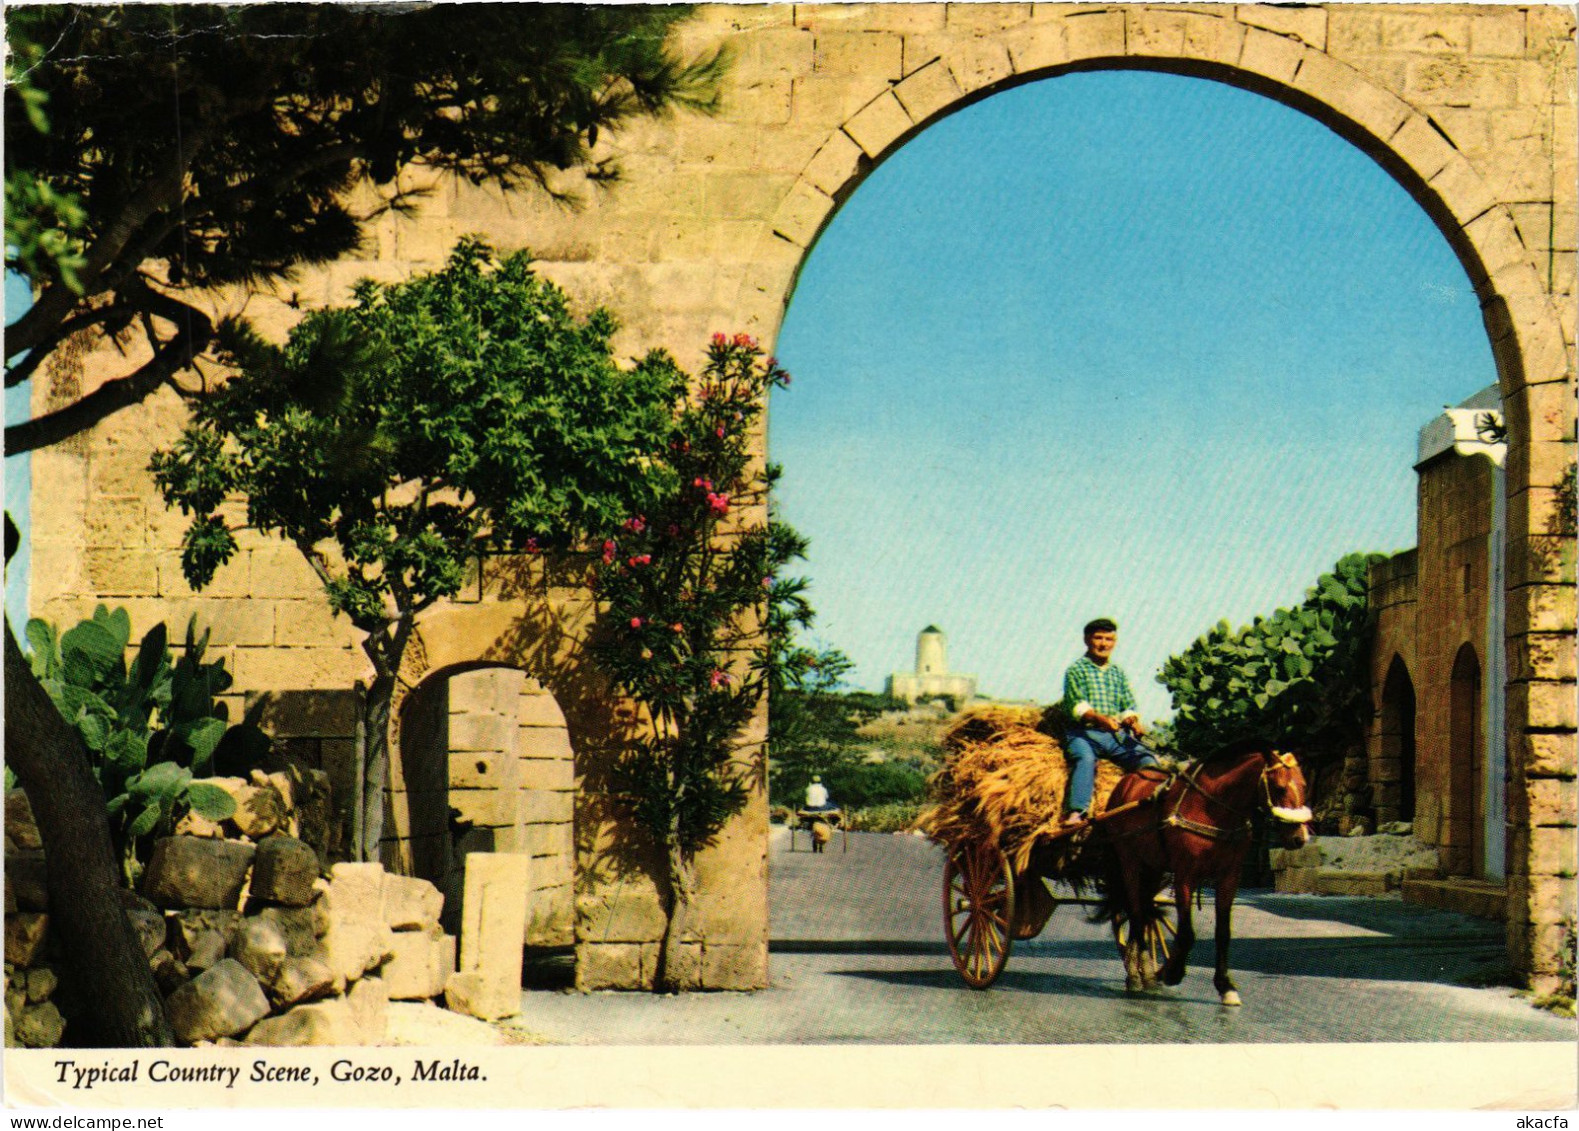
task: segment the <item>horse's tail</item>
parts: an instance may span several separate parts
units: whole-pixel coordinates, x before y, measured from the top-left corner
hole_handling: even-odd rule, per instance
[[[1127,912],[1124,880],[1117,852],[1109,844],[1100,846],[1101,866],[1090,879],[1099,900],[1089,913],[1088,921],[1094,924],[1108,922]]]

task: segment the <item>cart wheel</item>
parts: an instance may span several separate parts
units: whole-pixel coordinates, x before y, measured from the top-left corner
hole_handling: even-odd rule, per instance
[[[1014,876],[1006,856],[995,846],[973,845],[951,849],[945,863],[943,891],[946,940],[954,963],[965,982],[976,989],[986,989],[1001,973],[1009,956],[1015,912]]]
[[[1155,915],[1147,928],[1148,957],[1153,970],[1160,970],[1170,956],[1172,944],[1177,934],[1176,913],[1172,900],[1159,895],[1156,901]],[[1113,930],[1120,957],[1124,955],[1129,938],[1129,920],[1127,914],[1121,911],[1113,917]]]

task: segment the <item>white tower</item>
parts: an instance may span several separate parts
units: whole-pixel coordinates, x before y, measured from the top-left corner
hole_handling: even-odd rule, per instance
[[[947,674],[946,635],[934,625],[930,625],[919,633],[916,648],[916,673],[922,676]]]

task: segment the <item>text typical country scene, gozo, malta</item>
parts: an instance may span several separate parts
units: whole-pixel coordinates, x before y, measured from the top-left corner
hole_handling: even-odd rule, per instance
[[[21,5],[6,12],[6,283],[5,1044],[20,1049],[581,1044],[1572,1042],[1576,927],[1575,450],[1576,71],[1573,10],[1547,5],[1028,5]]]

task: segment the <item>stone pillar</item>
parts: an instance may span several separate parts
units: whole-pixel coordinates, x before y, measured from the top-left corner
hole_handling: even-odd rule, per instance
[[[527,896],[530,886],[530,860],[522,854],[472,853],[466,857],[459,972],[451,976],[444,990],[448,1007],[489,1021],[519,1013]]]

